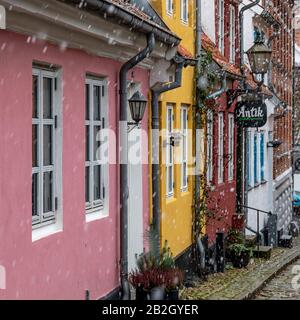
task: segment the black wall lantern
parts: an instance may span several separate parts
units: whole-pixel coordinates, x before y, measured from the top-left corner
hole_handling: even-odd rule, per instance
[[[262,36],[258,36],[255,41],[254,44],[247,52],[248,57],[252,72],[255,74],[262,74],[262,75],[268,72],[269,65],[271,60],[272,51],[264,42],[264,37]]]
[[[141,121],[143,118],[147,104],[147,99],[138,91],[133,94],[133,96],[127,101],[129,101],[129,105],[131,114],[131,117],[134,122],[130,122],[127,124],[138,126]]]

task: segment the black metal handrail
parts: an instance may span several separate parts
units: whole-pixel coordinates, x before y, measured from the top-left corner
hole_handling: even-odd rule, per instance
[[[239,205],[240,208],[249,209],[255,211],[256,211],[257,217],[257,230],[258,231],[254,232],[254,230],[246,225],[246,229],[251,230],[249,231],[256,233],[257,237],[257,248],[259,252],[260,235],[260,231],[259,227],[260,221],[260,213],[269,214],[267,215],[271,216],[273,215],[271,211],[268,212],[260,209],[248,206],[243,205]],[[248,221],[247,222],[248,224]]]

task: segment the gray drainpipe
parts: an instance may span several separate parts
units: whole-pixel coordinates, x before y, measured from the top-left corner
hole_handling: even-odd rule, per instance
[[[175,81],[171,83],[162,85],[158,88],[152,89],[152,158],[152,188],[153,210],[153,221],[152,223],[155,234],[157,238],[155,248],[155,255],[159,257],[160,243],[160,235],[161,231],[160,216],[160,175],[159,152],[159,121],[160,117],[159,108],[159,102],[158,100],[161,93],[175,89],[181,86],[182,78],[182,70],[184,66],[185,62],[185,58],[176,57],[176,61]]]
[[[195,45],[196,51],[196,59],[198,59],[197,65],[196,84],[196,105],[195,126],[196,148],[195,152],[196,164],[195,187],[195,193],[194,206],[195,210],[194,233],[195,242],[197,240],[199,233],[200,220],[201,210],[201,195],[200,191],[201,187],[200,164],[200,151],[201,153],[200,131],[202,126],[201,123],[201,107],[202,109],[201,101],[199,98],[199,90],[197,86],[200,75],[201,65],[202,37],[202,26],[201,22],[202,18],[202,0],[196,0],[196,41]]]
[[[239,33],[240,49],[240,70],[243,77],[244,75],[244,67],[243,69],[244,61],[244,39],[243,28],[244,16],[244,12],[259,4],[260,0],[256,0],[253,2],[248,4],[241,8],[239,15],[240,35]]]
[[[140,62],[149,56],[155,47],[155,35],[152,33],[147,36],[147,46],[139,53],[124,64],[122,66],[119,73],[120,95],[120,113],[119,117],[120,125],[120,132],[119,136],[120,140],[120,232],[121,254],[121,268],[122,278],[127,277],[128,271],[128,198],[129,194],[128,185],[128,153],[127,116],[127,106],[128,102],[127,93],[127,75],[128,71],[136,66]]]
[[[239,212],[240,210],[239,204],[247,205],[248,201],[247,188],[247,156],[246,152],[247,148],[246,143],[247,145],[246,131],[244,128],[238,127],[237,134],[238,135],[237,140],[237,159],[239,159],[237,162],[237,212]],[[241,8],[239,15],[240,35],[239,33],[240,51],[240,69],[242,76],[245,77],[244,68],[244,32],[243,34],[244,27],[243,23],[244,23],[244,12],[259,4],[260,0],[256,0],[253,2],[248,4]],[[243,83],[243,87],[246,88],[246,83],[244,78]],[[244,212],[247,216],[247,210],[244,209]]]

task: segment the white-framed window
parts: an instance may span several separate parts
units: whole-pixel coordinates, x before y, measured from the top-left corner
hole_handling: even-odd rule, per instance
[[[173,0],[166,0],[166,10],[167,14],[172,15],[173,13]]]
[[[253,162],[254,183],[256,186],[259,182],[259,163],[258,138],[258,134],[256,131],[254,134],[253,151]]]
[[[213,141],[214,137],[213,133],[214,127],[213,116],[213,112],[212,110],[208,110],[207,115],[207,180],[208,182],[212,182],[213,178]]]
[[[58,115],[59,111],[58,90],[58,72],[50,69],[34,67],[32,75],[32,223],[33,229],[43,226],[55,223],[57,218],[58,207],[58,203],[61,199],[61,195],[59,192],[57,155],[60,151],[58,145]]]
[[[247,150],[247,180],[248,188],[251,188],[252,186],[252,136],[251,131],[249,128],[246,132]]]
[[[224,181],[224,116],[223,112],[219,112],[218,117],[218,183],[223,183]]]
[[[188,7],[189,5],[188,0],[181,0],[181,21],[185,23],[188,23],[189,14],[188,9],[189,9]]]
[[[186,106],[182,106],[181,109],[181,130],[182,138],[181,159],[181,189],[182,191],[186,191],[188,186],[188,175],[187,171],[188,161],[188,107]]]
[[[235,62],[236,46],[236,22],[235,11],[235,7],[232,5],[230,5],[230,20],[229,31],[230,49],[230,62],[233,63]]]
[[[87,77],[85,87],[86,85],[85,130],[86,141],[85,146],[85,194],[86,212],[88,216],[96,213],[98,218],[99,218],[108,213],[104,209],[107,197],[107,177],[108,165],[103,158],[101,159],[103,153],[100,150],[102,139],[102,131],[106,128],[107,120],[107,85],[105,80]]]
[[[235,142],[234,135],[234,114],[230,113],[228,115],[228,180],[232,181],[234,177],[234,140]]]
[[[166,125],[166,195],[168,196],[172,196],[174,192],[174,147],[172,143],[173,132],[174,124],[174,119],[173,108],[172,104],[167,106]]]
[[[260,135],[260,174],[261,182],[264,182],[265,180],[265,132],[261,132]]]
[[[218,0],[218,40],[218,47],[221,53],[224,54],[224,49],[225,31],[224,12],[224,0]]]

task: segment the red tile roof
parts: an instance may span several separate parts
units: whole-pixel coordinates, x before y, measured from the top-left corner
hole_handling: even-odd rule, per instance
[[[193,57],[192,53],[188,52],[190,51],[188,50],[184,47],[185,46],[179,45],[177,49],[178,53],[185,58],[190,59],[194,59],[194,55]]]
[[[234,65],[227,60],[221,53],[217,47],[211,39],[204,33],[202,33],[202,45],[203,49],[204,49],[211,52],[213,60],[222,68],[227,72],[240,77],[242,76],[240,70]],[[257,88],[257,83],[253,80],[253,76],[251,72],[247,66],[245,65],[244,67],[246,79],[247,84],[253,89]],[[267,86],[263,85],[262,88],[262,92],[268,96],[272,96],[272,92],[269,90]]]
[[[169,29],[163,27],[158,24],[152,20],[152,18],[135,5],[129,2],[129,0],[104,0],[109,3],[110,3],[135,16],[143,20],[157,28],[162,30],[178,38],[179,40],[179,37],[173,32]]]
[[[206,50],[211,52],[213,60],[222,68],[229,73],[237,76],[241,76],[240,70],[234,65],[227,60],[221,53],[217,47],[211,39],[204,33],[202,33],[202,47]]]

